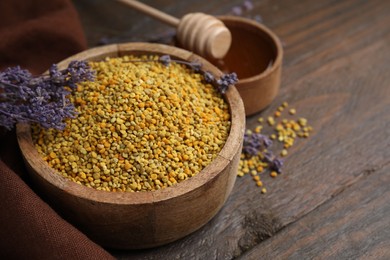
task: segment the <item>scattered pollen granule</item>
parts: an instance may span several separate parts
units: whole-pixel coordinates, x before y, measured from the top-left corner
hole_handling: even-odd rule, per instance
[[[98,62],[90,62],[91,68],[96,71],[96,81],[79,84],[77,89],[70,98],[75,105],[78,115],[73,119],[68,120],[64,131],[33,128],[33,137],[36,147],[46,162],[63,176],[77,183],[100,190],[111,191],[150,191],[168,187],[185,180],[197,174],[218,155],[226,141],[230,128],[230,115],[228,106],[222,96],[213,85],[204,83],[203,76],[194,72],[184,65],[172,62],[168,67],[158,61],[158,57],[138,57],[126,56],[118,58],[111,58]],[[139,60],[147,60],[150,62],[143,62]]]
[[[288,110],[286,108],[290,106],[287,102],[283,102],[283,104],[279,106],[273,114],[274,116],[269,116],[266,121],[262,116],[257,119],[258,124],[254,129],[256,130],[247,129],[246,135],[260,134],[264,130],[269,130],[272,132],[263,138],[267,137],[275,143],[279,143],[279,152],[271,151],[270,147],[258,152],[257,154],[250,154],[242,153],[240,159],[238,174],[241,177],[250,172],[257,186],[262,188],[261,189],[262,194],[268,192],[263,183],[263,179],[260,180],[260,174],[268,172],[271,177],[275,178],[282,173],[280,169],[281,165],[272,165],[275,161],[270,160],[278,157],[272,154],[277,154],[281,157],[287,157],[289,153],[287,150],[293,146],[297,138],[307,138],[314,129],[308,125],[307,119],[300,117],[296,119],[291,117],[296,116],[296,109],[292,108]],[[256,147],[256,143],[251,143],[252,148]],[[276,161],[280,163],[280,159]],[[283,117],[283,112],[285,113]]]

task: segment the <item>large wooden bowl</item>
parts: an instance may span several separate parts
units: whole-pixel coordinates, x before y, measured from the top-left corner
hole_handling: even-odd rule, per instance
[[[17,125],[17,134],[19,145],[30,173],[35,188],[41,196],[67,220],[78,228],[94,241],[105,247],[121,249],[134,249],[147,248],[161,245],[174,241],[191,233],[203,226],[219,211],[228,197],[235,182],[245,126],[245,116],[243,103],[235,87],[231,87],[227,92],[225,96],[230,108],[231,116],[231,130],[225,145],[215,160],[195,176],[175,186],[155,191],[141,192],[114,192],[100,191],[77,184],[57,174],[39,155],[33,144],[29,125],[21,124]],[[107,56],[114,57],[129,54],[168,54],[175,58],[190,61],[197,60],[201,62],[206,70],[211,71],[215,76],[220,76],[221,72],[207,61],[187,51],[174,47],[157,44],[141,43],[128,43],[94,48],[71,57],[60,63],[59,68],[64,67],[72,60],[99,60]]]

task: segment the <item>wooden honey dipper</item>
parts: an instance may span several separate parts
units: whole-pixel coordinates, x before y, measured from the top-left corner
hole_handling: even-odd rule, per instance
[[[177,28],[177,37],[180,44],[185,48],[207,58],[220,59],[226,55],[231,45],[232,37],[230,32],[223,22],[212,16],[202,13],[190,13],[183,16],[180,20],[176,18],[142,3],[134,0],[118,0],[118,1],[161,21]]]

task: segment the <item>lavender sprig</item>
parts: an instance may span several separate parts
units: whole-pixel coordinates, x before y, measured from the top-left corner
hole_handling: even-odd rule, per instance
[[[37,123],[46,128],[50,128],[63,129],[65,126],[64,119],[74,117],[76,113],[72,104],[67,97],[72,89],[76,88],[76,84],[80,82],[94,79],[94,73],[85,61],[71,61],[66,69],[62,70],[58,70],[57,65],[52,65],[49,70],[49,74],[37,77],[33,77],[29,71],[21,68],[19,66],[8,68],[4,71],[0,73],[0,125],[9,130],[13,128],[16,123]]]
[[[173,59],[167,54],[159,57],[157,61],[168,67],[172,61],[173,62],[183,64],[189,67],[196,73],[202,73],[206,83],[210,83],[214,85],[221,94],[225,94],[229,86],[238,83],[238,78],[236,73],[224,74],[219,78],[221,79],[216,79],[212,73],[208,71],[202,71],[202,64],[196,61],[189,62],[181,60]],[[140,60],[131,60],[127,62],[156,62],[155,59],[144,60],[138,59]]]
[[[201,70],[202,66],[202,64],[196,61],[190,62],[179,60],[175,60],[171,59],[170,55],[163,55],[159,57],[159,61],[166,66],[169,66],[170,63],[173,62],[184,64],[190,67],[194,72],[199,73],[203,73],[203,75],[205,82],[210,83],[214,83],[219,91],[221,92],[219,93],[225,94],[228,89],[229,86],[232,85],[236,84],[238,82],[238,78],[236,73],[224,74],[219,78],[221,79],[216,80],[214,76],[211,72],[207,71],[203,71]]]
[[[201,71],[202,64],[196,61],[189,62],[187,61],[179,60],[175,59],[171,59],[170,55],[163,55],[159,57],[159,61],[165,65],[165,66],[169,66],[171,62],[173,62],[186,65],[190,67],[193,71],[197,73]]]

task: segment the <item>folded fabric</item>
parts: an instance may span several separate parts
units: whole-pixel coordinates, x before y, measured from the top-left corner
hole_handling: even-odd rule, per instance
[[[18,148],[14,131],[8,131],[0,128],[0,181],[1,185],[0,194],[0,259],[114,259],[110,254],[62,218],[31,189],[21,155]],[[0,5],[0,15],[0,70],[9,67],[18,65],[36,74],[46,71],[50,66],[73,54],[84,50],[87,46],[78,15],[70,0],[31,0],[27,1],[1,0]]]

